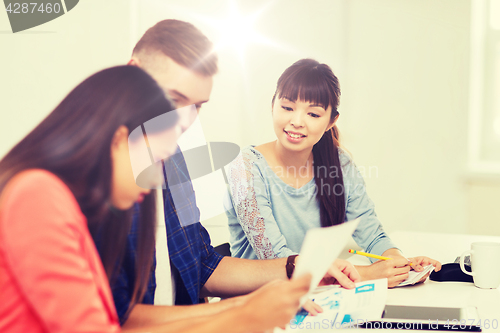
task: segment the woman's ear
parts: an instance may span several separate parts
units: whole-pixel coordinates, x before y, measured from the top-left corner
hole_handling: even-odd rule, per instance
[[[271,112],[273,115],[273,113],[275,102],[277,92],[275,92],[275,94],[273,96],[271,104]]]
[[[123,125],[121,125],[115,132],[113,136],[111,144],[111,148],[112,152],[115,151],[119,150],[124,147],[128,147],[128,138],[129,132],[127,127]]]
[[[338,121],[339,115],[338,113],[330,123],[325,132],[327,132],[333,128],[333,126],[335,126],[337,119]]]

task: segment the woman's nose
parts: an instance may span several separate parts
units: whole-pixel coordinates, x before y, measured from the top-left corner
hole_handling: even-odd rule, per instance
[[[304,125],[303,121],[303,117],[300,112],[294,112],[290,121],[291,125],[297,128],[300,127],[302,127]]]

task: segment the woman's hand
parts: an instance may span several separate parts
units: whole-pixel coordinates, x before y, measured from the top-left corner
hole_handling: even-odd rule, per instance
[[[345,288],[350,289],[355,288],[355,282],[361,282],[361,277],[359,273],[353,265],[349,262],[345,260],[340,259],[336,259],[327,272],[322,280],[319,285],[338,284]]]
[[[381,260],[374,263],[368,266],[357,266],[363,280],[368,280],[386,278],[388,279],[388,287],[391,288],[396,286],[408,278],[409,272],[411,268],[408,261],[405,257],[399,256],[400,257],[395,257],[391,260]]]
[[[241,319],[247,323],[250,331],[264,331],[276,327],[284,328],[294,316],[299,308],[300,298],[308,292],[311,280],[311,274],[306,275],[288,281],[276,280],[267,284],[248,295],[246,302],[242,307],[243,315]]]
[[[411,262],[411,269],[417,272],[421,272],[426,266],[431,265],[435,266],[435,271],[439,271],[441,268],[441,264],[439,261],[423,256],[414,257],[406,259],[399,250],[395,252],[392,249],[383,254],[393,258],[404,258],[410,262]],[[422,277],[416,284],[422,283],[429,277],[430,273]]]
[[[384,252],[383,256],[391,258],[393,260],[379,261],[369,266],[364,266],[358,267],[364,280],[380,278],[384,277],[388,278],[388,287],[391,288],[396,286],[407,278],[408,278],[408,272],[412,269],[418,272],[422,271],[424,267],[430,264],[434,266],[436,271],[441,270],[441,263],[435,260],[424,256],[409,258],[404,257],[398,249],[390,249]],[[424,282],[430,274],[426,274],[418,283]]]
[[[408,258],[408,259],[412,264],[411,268],[417,272],[423,271],[424,267],[425,267],[429,265],[432,265],[436,268],[434,269],[437,273],[441,268],[441,264],[439,261],[423,256],[418,256],[416,257]]]
[[[408,260],[412,263],[411,268],[417,272],[424,270],[424,266],[425,267],[429,265],[433,265],[436,272],[440,270],[441,268],[441,264],[439,261],[423,256],[420,256],[416,257],[408,258]],[[429,277],[430,273],[428,273],[419,280],[416,284],[422,283]]]
[[[314,316],[318,314],[323,312],[323,310],[320,306],[309,299],[309,300],[306,301],[302,307],[305,310],[311,315]]]

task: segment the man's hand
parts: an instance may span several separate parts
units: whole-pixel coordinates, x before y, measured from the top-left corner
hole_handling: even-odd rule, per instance
[[[350,289],[355,288],[355,282],[361,282],[361,276],[353,265],[349,262],[345,260],[340,259],[336,259],[327,272],[322,280],[319,285],[338,284],[345,288]]]
[[[243,306],[244,315],[249,325],[248,327],[255,331],[263,331],[270,328],[279,327],[284,328],[294,316],[299,308],[300,298],[308,292],[311,279],[311,275],[307,274],[296,279],[286,281],[280,280],[276,280],[269,283],[248,295],[246,302]]]

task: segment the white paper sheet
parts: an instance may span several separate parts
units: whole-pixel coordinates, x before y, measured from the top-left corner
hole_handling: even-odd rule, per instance
[[[342,224],[329,227],[310,229],[306,234],[292,278],[300,277],[304,274],[308,273],[312,274],[312,278],[309,293],[301,299],[301,305],[306,301],[310,292],[315,289],[326,273],[331,265],[339,255],[351,237],[359,222],[359,218],[352,221],[346,222]]]
[[[358,324],[380,319],[384,310],[387,297],[387,279],[381,279],[356,283],[356,288],[350,290],[333,286],[316,288],[310,296],[313,301],[322,307],[323,312],[315,316],[311,316],[304,310],[300,311],[287,327],[287,331],[297,331],[297,329],[330,329],[353,328]]]

